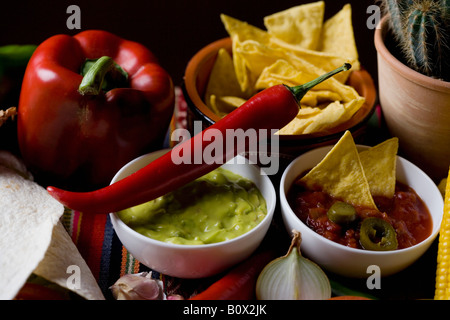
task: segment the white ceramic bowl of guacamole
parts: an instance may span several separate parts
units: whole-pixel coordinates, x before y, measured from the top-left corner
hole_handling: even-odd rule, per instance
[[[258,247],[269,229],[275,208],[276,202],[276,193],[270,178],[262,173],[256,165],[251,164],[244,157],[238,156],[220,167],[221,172],[213,175],[209,179],[226,179],[233,184],[238,175],[248,182],[238,184],[237,189],[243,185],[245,190],[239,194],[228,184],[224,189],[228,190],[224,200],[213,194],[207,198],[202,196],[200,201],[206,201],[203,210],[211,210],[211,214],[205,214],[193,217],[190,215],[198,209],[190,207],[198,205],[194,201],[190,201],[189,208],[184,212],[178,207],[189,199],[195,197],[195,190],[187,188],[177,196],[184,195],[180,200],[174,200],[174,205],[169,204],[171,198],[158,199],[163,203],[151,204],[152,208],[158,210],[160,204],[164,211],[171,207],[179,208],[173,211],[179,216],[171,218],[163,213],[160,220],[161,225],[152,226],[146,224],[146,217],[141,208],[134,208],[134,212],[111,213],[110,218],[115,231],[124,246],[137,260],[150,268],[163,274],[180,278],[199,278],[211,276],[217,274],[249,257]],[[137,171],[169,150],[165,149],[144,155],[132,161],[119,170],[112,180],[113,183]],[[248,212],[237,217],[230,217],[235,210]],[[196,186],[202,195],[206,193],[203,186]],[[183,223],[189,225],[186,231],[180,231]],[[247,188],[249,180],[256,187],[256,191],[251,186]],[[254,210],[248,211],[247,206],[252,206]],[[259,211],[265,208],[264,215]],[[261,206],[261,199],[266,204]],[[187,221],[180,224],[180,220]],[[196,219],[201,220],[197,223]]]

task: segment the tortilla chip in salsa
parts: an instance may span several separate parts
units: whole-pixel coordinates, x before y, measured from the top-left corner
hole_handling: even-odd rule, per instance
[[[342,199],[344,201],[356,206],[363,206],[369,208],[377,209],[376,205],[370,192],[370,187],[364,172],[364,169],[361,163],[357,149],[350,131],[346,131],[342,137],[321,161],[304,176],[300,179],[300,183],[304,184],[308,188],[313,189],[318,187],[323,191],[334,197]]]
[[[394,137],[383,142],[367,150],[360,152],[359,156],[367,179],[369,184],[372,196],[384,196],[390,198],[394,197],[396,181],[396,157],[398,149],[398,138]]]

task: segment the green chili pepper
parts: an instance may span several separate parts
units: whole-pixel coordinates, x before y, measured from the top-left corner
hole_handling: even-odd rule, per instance
[[[0,47],[0,79],[7,71],[9,69],[22,67],[25,68],[31,56],[35,50],[37,46],[35,45],[6,45]]]
[[[397,237],[396,233],[394,229],[390,223],[382,219],[378,218],[371,217],[363,220],[360,230],[360,243],[363,248],[368,250],[383,251],[393,250],[397,249],[398,245]]]
[[[340,224],[344,224],[352,222],[356,219],[356,210],[352,205],[345,202],[339,201],[337,201],[330,207],[327,213],[328,218],[333,222]]]
[[[25,71],[30,58],[37,47],[36,45],[5,45],[0,47],[0,110],[6,110],[18,105],[21,87]],[[17,121],[9,121],[6,124],[2,123],[0,124],[2,137],[8,137],[8,139],[3,139],[0,142],[0,149],[10,150],[14,153],[19,152],[19,148],[17,142]]]

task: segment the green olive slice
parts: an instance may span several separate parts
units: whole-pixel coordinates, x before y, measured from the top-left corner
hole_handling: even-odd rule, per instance
[[[397,236],[394,229],[390,223],[380,218],[371,217],[363,220],[360,230],[360,243],[363,248],[368,250],[381,251],[395,250],[398,246]]]
[[[356,219],[356,209],[350,204],[345,202],[339,201],[337,201],[331,206],[327,212],[327,215],[330,220],[338,224],[344,224],[352,222]]]

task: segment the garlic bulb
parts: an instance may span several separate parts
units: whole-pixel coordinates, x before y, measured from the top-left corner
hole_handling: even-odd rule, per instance
[[[331,296],[331,286],[328,278],[321,268],[316,264],[310,260],[302,256],[300,250],[301,236],[300,232],[293,230],[293,238],[289,249],[286,255],[270,262],[262,271],[257,279],[256,290],[256,297],[260,300],[318,300],[329,299]]]
[[[161,284],[159,280],[152,279],[150,273],[145,272],[137,274],[127,274],[119,278],[110,288],[115,299],[120,300],[163,300],[164,296]]]

